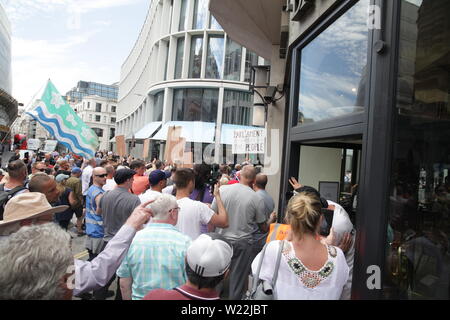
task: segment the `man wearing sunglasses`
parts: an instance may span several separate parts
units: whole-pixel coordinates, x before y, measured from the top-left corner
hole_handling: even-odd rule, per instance
[[[47,166],[42,162],[36,162],[32,165],[31,174],[29,177],[29,181],[30,180],[38,173],[45,173],[45,171],[47,168]]]

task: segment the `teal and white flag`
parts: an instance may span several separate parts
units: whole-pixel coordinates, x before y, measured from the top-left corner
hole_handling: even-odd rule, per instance
[[[25,112],[36,120],[53,136],[62,144],[66,146],[70,151],[80,156],[87,158],[94,158],[95,152],[99,144],[98,138],[94,131],[82,121],[80,117],[75,112],[66,102],[49,79],[47,85],[44,90],[41,98],[35,102],[32,110]]]

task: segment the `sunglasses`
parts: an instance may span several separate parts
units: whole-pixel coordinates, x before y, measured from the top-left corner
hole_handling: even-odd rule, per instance
[[[45,170],[47,169],[38,169],[38,171],[43,172],[47,171]]]
[[[107,177],[107,174],[103,174],[101,175],[96,175],[96,177],[101,177],[102,178]]]

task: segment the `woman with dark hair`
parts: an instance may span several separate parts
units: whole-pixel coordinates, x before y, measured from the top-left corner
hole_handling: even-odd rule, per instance
[[[212,204],[214,197],[211,192],[211,188],[208,182],[211,176],[211,166],[206,164],[194,164],[195,184],[195,189],[191,194],[189,198],[196,201],[200,201],[207,204]]]

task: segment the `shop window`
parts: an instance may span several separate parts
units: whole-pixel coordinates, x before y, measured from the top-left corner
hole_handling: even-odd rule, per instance
[[[224,44],[224,38],[221,36],[209,36],[208,41],[208,48],[206,68],[205,77],[213,79],[221,79],[222,77],[223,60]]]
[[[449,256],[450,222],[450,150],[448,142],[450,135],[450,26],[449,22],[450,0],[440,0],[408,1],[402,0],[401,5],[399,64],[397,83],[397,99],[394,112],[395,116],[395,132],[391,178],[389,215],[387,228],[385,272],[387,276],[383,286],[384,298],[389,299],[436,299],[449,300],[450,284],[449,278],[450,262]]]
[[[300,73],[299,79],[298,112],[298,124],[316,122],[362,112],[364,111],[365,92],[368,79],[367,57],[368,46],[367,10],[370,0],[361,0],[339,18],[317,37],[299,50],[300,62],[297,67]]]
[[[214,122],[217,117],[218,98],[219,90],[215,89],[199,89],[178,89],[174,90],[173,113],[173,121],[195,121]]]

